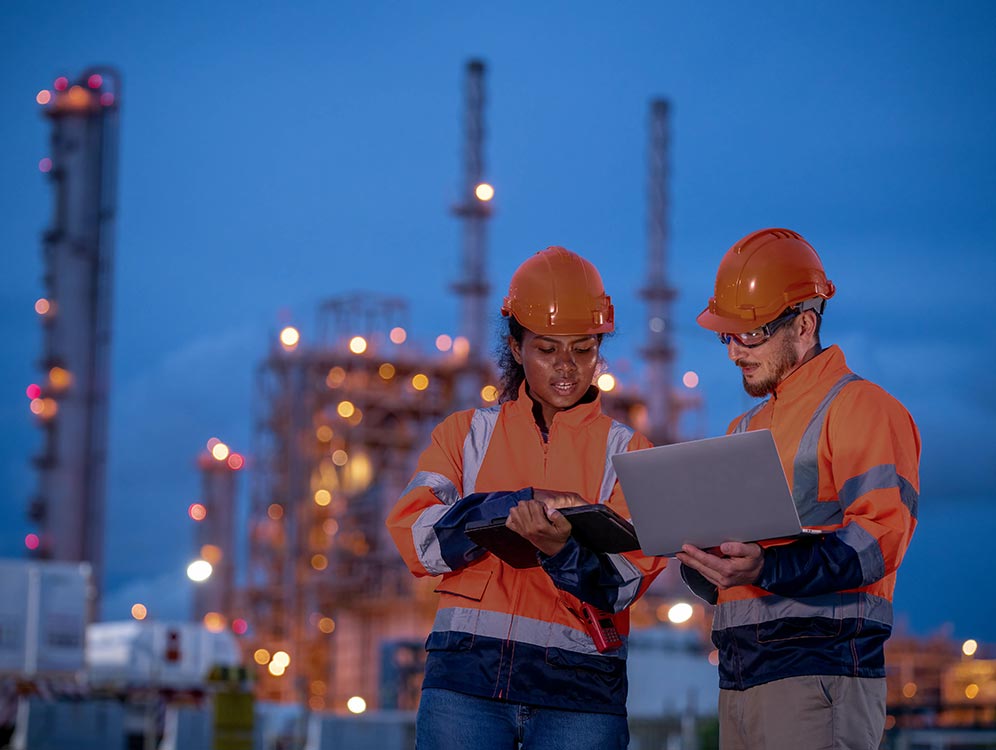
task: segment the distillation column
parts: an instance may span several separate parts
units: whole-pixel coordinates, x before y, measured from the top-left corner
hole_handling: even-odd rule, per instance
[[[480,403],[479,390],[486,380],[488,369],[486,354],[488,350],[488,295],[490,288],[486,273],[487,245],[487,224],[492,212],[490,203],[494,190],[484,180],[485,173],[483,148],[484,136],[484,62],[472,59],[466,66],[463,162],[464,172],[459,202],[452,210],[462,221],[461,277],[451,286],[461,299],[460,317],[461,335],[468,344],[466,367],[457,384],[457,408],[476,406]]]
[[[671,305],[676,296],[676,290],[667,282],[668,214],[668,194],[669,103],[665,100],[653,100],[651,104],[649,121],[647,231],[647,283],[639,293],[647,303],[648,330],[646,343],[641,352],[647,364],[646,392],[649,428],[648,437],[656,444],[674,443],[678,438],[678,416],[673,393],[673,365],[675,357],[672,328]]]
[[[73,84],[65,78],[56,79],[54,91],[38,94],[52,126],[50,159],[44,163],[54,188],[54,211],[50,228],[44,233],[45,295],[36,308],[43,320],[43,351],[40,364],[45,375],[38,413],[44,430],[44,445],[35,460],[39,471],[39,491],[30,504],[29,517],[39,525],[40,544],[35,554],[46,559],[87,562],[92,566],[94,587],[90,615],[94,618],[99,611],[99,588],[102,580],[113,257],[117,156],[117,136],[120,100],[119,78],[113,70],[89,69]]]

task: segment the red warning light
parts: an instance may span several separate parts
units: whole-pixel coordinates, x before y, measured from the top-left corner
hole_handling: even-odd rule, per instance
[[[227,463],[229,468],[236,471],[242,468],[245,464],[245,460],[239,453],[232,453],[228,456]]]
[[[240,618],[236,618],[231,624],[231,628],[234,633],[238,635],[242,635],[246,633],[248,629],[248,624],[244,619]]]
[[[51,158],[47,157],[43,157],[38,163],[38,167],[41,172],[46,173],[50,172],[53,164]]]
[[[99,89],[102,85],[103,82],[102,77],[98,74],[93,74],[88,78],[87,85],[92,89]]]
[[[115,99],[113,93],[109,92],[103,92],[100,97],[100,101],[101,105],[106,106],[110,106],[114,104]]]
[[[40,386],[36,384],[32,383],[26,389],[26,394],[28,398],[33,400],[41,396],[42,390]]]
[[[30,533],[25,536],[25,544],[26,548],[30,550],[37,550],[40,544],[40,539],[37,534]]]
[[[202,503],[192,503],[188,509],[188,516],[195,521],[203,521],[207,514],[207,509]]]
[[[54,88],[58,91],[65,91],[68,87],[69,83],[67,77],[60,77],[55,80],[54,84]]]

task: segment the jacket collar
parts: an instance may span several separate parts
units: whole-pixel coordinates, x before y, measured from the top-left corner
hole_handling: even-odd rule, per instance
[[[796,369],[776,386],[774,396],[778,400],[784,399],[795,400],[815,388],[819,387],[828,379],[836,380],[849,372],[844,355],[838,345],[832,345]]]
[[[548,428],[552,430],[554,425],[563,426],[574,429],[581,427],[595,420],[602,414],[601,405],[601,391],[594,386],[590,386],[588,393],[594,390],[595,394],[593,399],[589,401],[583,401],[568,409],[557,412]],[[506,404],[509,414],[513,416],[535,422],[533,414],[534,401],[528,393],[525,380],[520,386],[517,399]]]

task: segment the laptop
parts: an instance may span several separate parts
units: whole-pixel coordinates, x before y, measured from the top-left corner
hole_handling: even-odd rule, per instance
[[[758,430],[628,452],[611,456],[626,499],[641,549],[648,555],[673,556],[686,542],[706,550],[727,541],[745,542],[798,536],[804,533],[770,430]]]

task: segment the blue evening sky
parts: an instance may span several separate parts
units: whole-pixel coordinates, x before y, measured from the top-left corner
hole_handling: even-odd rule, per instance
[[[501,2],[87,2],[7,0],[0,5],[0,58],[6,81],[0,101],[1,333],[7,345],[0,363],[0,557],[21,556],[29,524],[23,513],[36,484],[29,460],[40,442],[23,389],[37,378],[42,331],[31,306],[42,293],[40,236],[51,215],[51,189],[36,165],[47,152],[48,127],[33,99],[59,75],[75,76],[92,64],[113,64],[124,76],[115,285],[105,618],[123,618],[137,598],[162,616],[184,616],[190,595],[183,571],[193,549],[186,506],[198,496],[195,456],[213,434],[242,449],[249,447],[253,372],[280,326],[289,320],[314,336],[316,306],[328,297],[360,289],[408,298],[414,338],[428,350],[436,334],[458,332],[458,305],[448,286],[457,277],[459,226],[448,212],[460,186],[463,65],[473,56],[487,61],[487,173],[497,190],[488,261],[495,307],[512,271],[529,253],[551,244],[566,245],[596,262],[616,303],[619,332],[604,350],[625,385],[639,385],[645,313],[637,294],[645,269],[646,126],[650,99],[666,96],[673,104],[669,275],[681,293],[675,307],[678,368],[700,373],[707,433],[717,434],[750,403],[716,339],[694,325],[723,251],[747,231],[776,224],[798,230],[816,246],[839,290],[825,317],[823,342],[841,344],[853,369],[900,397],[921,426],[924,447],[919,529],[900,576],[896,601],[900,620],[916,633],[946,632],[996,643],[996,600],[990,544],[996,536],[992,301],[996,267],[996,6],[990,2]]]

